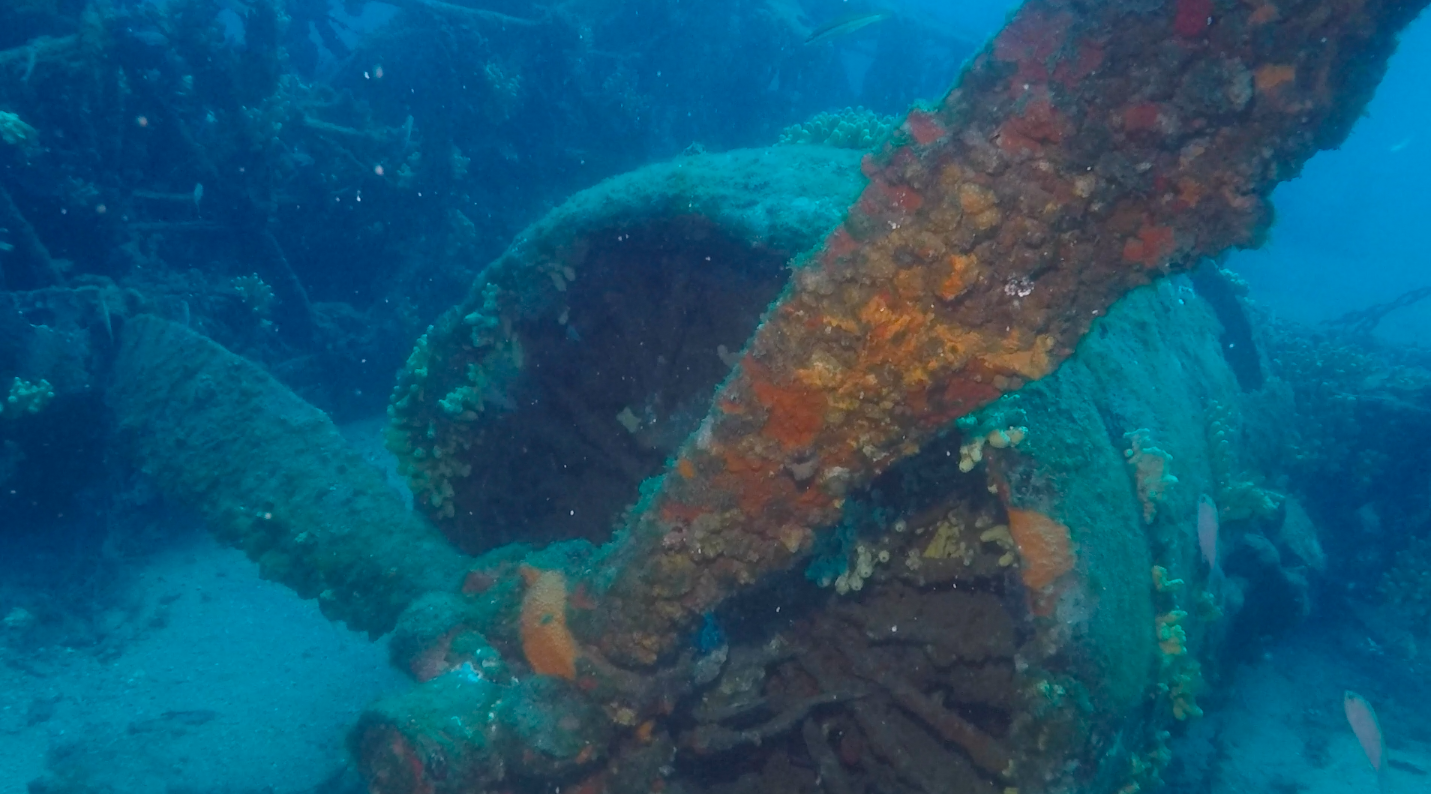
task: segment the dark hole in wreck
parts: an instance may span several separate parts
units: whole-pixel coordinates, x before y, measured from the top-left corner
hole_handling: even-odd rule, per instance
[[[519,380],[503,398],[510,410],[491,413],[478,442],[467,453],[473,474],[455,487],[456,516],[447,531],[466,552],[476,553],[511,542],[539,543],[576,538],[604,542],[622,511],[635,500],[641,480],[659,473],[668,457],[702,420],[716,386],[786,279],[785,263],[792,252],[754,246],[724,234],[709,221],[696,216],[670,219],[636,229],[610,229],[587,236],[578,260],[567,263],[579,276],[565,285],[565,317],[542,316],[513,327],[522,344],[524,363]]]

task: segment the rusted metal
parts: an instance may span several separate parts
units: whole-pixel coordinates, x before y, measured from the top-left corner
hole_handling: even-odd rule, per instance
[[[471,602],[454,596],[453,620],[412,635],[442,639],[408,642],[432,674],[424,684],[366,714],[352,740],[372,791],[453,792],[501,786],[509,768],[521,784],[571,783],[583,791],[655,791],[665,784],[676,750],[668,717],[691,694],[701,661],[675,651],[700,614],[804,558],[819,530],[839,518],[846,497],[947,429],[951,421],[1055,369],[1099,315],[1130,289],[1235,246],[1257,245],[1271,221],[1268,194],[1317,151],[1340,143],[1364,107],[1404,26],[1427,0],[1091,0],[1029,0],[938,106],[909,114],[896,141],[863,164],[869,184],[841,226],[799,266],[714,399],[709,415],[660,477],[650,481],[617,538],[595,553],[512,552],[532,567],[525,588],[497,551],[469,573]],[[910,757],[904,738],[927,734],[968,756],[970,784],[1059,791],[1059,769],[1124,763],[1087,735],[1126,737],[1129,703],[1146,720],[1138,673],[1111,698],[1067,711],[1061,741],[1042,743],[1053,717],[1028,713],[1029,727],[981,726],[927,698],[918,685],[859,655],[855,635],[821,630],[830,645],[799,656],[802,681],[827,693],[883,693],[848,701],[849,718],[882,763],[923,790],[949,790]],[[691,730],[695,750],[791,731],[819,691],[804,693],[752,734]],[[1021,570],[1027,588],[1046,588],[1068,570],[1059,548],[1056,555]],[[480,663],[494,647],[514,662],[518,635],[528,664],[489,678]],[[819,725],[801,728],[813,759],[830,753]],[[1068,528],[1017,505],[1033,531]],[[1020,736],[1035,736],[1041,762],[1021,764]],[[567,587],[538,590],[531,583],[559,569]],[[559,666],[536,662],[536,645],[559,652]],[[1149,602],[1129,626],[1148,633]],[[1011,647],[999,655],[1015,678]],[[541,596],[541,609],[517,607]]]
[[[1234,247],[1258,245],[1273,218],[1267,198],[1277,183],[1295,176],[1310,156],[1343,140],[1381,77],[1399,31],[1425,4],[1425,0],[1165,0],[1161,2],[1030,0],[972,62],[957,87],[938,106],[909,114],[896,141],[863,164],[870,183],[843,223],[799,268],[714,400],[709,416],[636,510],[591,577],[598,607],[575,622],[578,637],[613,660],[637,665],[656,663],[695,617],[771,572],[787,569],[811,548],[815,531],[836,521],[846,495],[915,450],[961,415],[1048,373],[1068,356],[1094,319],[1131,288]]]

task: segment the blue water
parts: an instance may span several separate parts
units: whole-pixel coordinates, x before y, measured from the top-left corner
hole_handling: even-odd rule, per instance
[[[142,462],[117,403],[113,367],[136,317],[157,317],[248,362],[328,417],[389,499],[433,520],[464,553],[500,545],[453,528],[383,437],[396,372],[419,361],[413,347],[506,250],[521,252],[530,226],[578,192],[649,165],[774,144],[841,112],[877,138],[915,104],[937,101],[1019,4],[1008,0],[399,0],[5,0],[0,18],[0,794],[301,793],[396,791],[364,778],[349,734],[366,708],[413,691],[413,667],[400,648],[325,618],[320,587],[300,587],[257,539],[232,549],[209,533],[203,504],[188,504]],[[1134,753],[1136,772],[1086,791],[1111,794],[1128,781],[1181,793],[1366,791],[1376,780],[1340,708],[1341,690],[1356,689],[1381,706],[1395,791],[1431,791],[1431,723],[1425,716],[1430,588],[1414,562],[1431,556],[1431,16],[1412,23],[1365,115],[1339,150],[1321,153],[1272,196],[1278,217],[1263,249],[1230,252],[1220,264],[1247,286],[1235,301],[1218,274],[1217,321],[1244,317],[1253,330],[1221,345],[1253,345],[1270,387],[1208,383],[1212,414],[1222,388],[1248,417],[1236,435],[1251,480],[1279,497],[1263,523],[1230,521],[1241,621],[1209,630],[1202,718],[1150,733],[1174,760]],[[597,541],[698,425],[719,378],[783,280],[784,248],[768,239],[743,252],[779,276],[748,288],[762,300],[749,307],[717,290],[670,299],[604,240],[580,242],[628,282],[614,276],[592,305],[700,315],[705,370],[669,392],[592,409],[596,431],[564,393],[479,383],[487,417],[570,410],[570,435],[519,434],[493,447],[496,470],[517,472],[491,501],[505,542],[547,543],[585,511],[582,537]],[[798,632],[850,603],[937,552],[887,554],[919,512],[936,538],[943,508],[927,491],[951,480],[960,449],[944,440],[940,459],[851,498],[845,524],[817,540],[815,561],[702,618],[678,653],[700,683],[668,703],[672,736],[722,710],[699,695],[740,683],[754,693],[721,724],[751,731],[826,684],[796,670],[771,635]],[[712,760],[684,745],[662,764],[685,792],[922,792],[937,787],[868,742],[863,689],[805,705],[779,732]],[[990,674],[963,690],[929,687],[919,695],[1002,737],[1032,694]],[[643,326],[604,331],[575,312],[557,336],[513,353],[509,374],[533,359],[601,348],[605,338],[671,341]],[[693,258],[691,240],[725,255],[729,241],[651,236],[635,225],[602,232],[637,237],[650,272],[722,266]],[[585,756],[574,773],[514,772],[489,792],[601,791]],[[535,508],[522,479],[595,457],[599,472]],[[1033,624],[1004,561],[978,577],[977,592]],[[1214,317],[1205,283],[1179,278],[1158,294],[1164,308],[1193,303]],[[1115,420],[1140,415],[1141,383],[1100,403],[1113,438]],[[651,735],[607,709],[627,752]],[[1278,530],[1305,518],[1321,561]],[[960,771],[971,792],[994,792],[1013,779]],[[735,684],[715,672],[755,659],[761,675]],[[502,577],[482,569],[463,581],[474,600]],[[804,488],[816,462],[794,455],[785,470]],[[572,391],[601,379],[585,371],[548,377]],[[907,728],[969,765],[937,729]],[[557,267],[540,273],[563,293],[578,280]],[[818,218],[829,196],[798,196],[801,211]],[[828,167],[853,180],[858,156],[848,152]],[[866,24],[820,37],[825,23],[863,17]],[[1353,329],[1337,319],[1370,308],[1374,320]],[[1274,417],[1281,398],[1297,400],[1297,420]],[[1158,706],[1125,740],[1140,747]],[[480,677],[484,670],[452,664],[440,674]],[[206,400],[175,392],[174,413]],[[895,708],[898,726],[923,724]],[[757,183],[753,197],[788,188]],[[625,387],[651,372],[614,376]]]
[[[1354,310],[1385,302],[1431,282],[1431,268],[1418,232],[1427,214],[1426,183],[1431,174],[1431,143],[1428,139],[1428,89],[1421,77],[1431,65],[1431,22],[1423,17],[1406,30],[1401,46],[1383,83],[1350,137],[1340,149],[1313,158],[1301,178],[1280,186],[1274,194],[1279,218],[1269,245],[1262,250],[1235,254],[1230,264],[1246,276],[1256,296],[1286,318],[1306,323],[1318,323]],[[1386,338],[1425,347],[1431,340],[1431,308],[1424,303],[1388,315],[1378,331]]]

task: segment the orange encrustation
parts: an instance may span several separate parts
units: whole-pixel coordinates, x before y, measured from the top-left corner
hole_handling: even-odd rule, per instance
[[[580,652],[576,641],[566,624],[567,589],[565,576],[561,571],[539,569],[523,565],[520,574],[528,587],[520,605],[520,638],[524,656],[535,673],[571,680],[576,678],[576,660]]]
[[[1073,569],[1076,559],[1072,539],[1067,526],[1038,511],[1010,508],[1008,512],[1008,528],[1021,558],[1020,575],[1026,587],[1033,591],[1043,591]]]
[[[1133,7],[1126,3],[1027,0],[1008,24],[970,63],[958,84],[937,106],[912,111],[894,138],[862,163],[869,184],[821,248],[795,262],[791,283],[766,315],[700,428],[678,451],[673,468],[650,486],[605,558],[613,562],[590,575],[599,606],[579,626],[583,641],[616,662],[647,666],[672,649],[704,612],[763,577],[795,565],[811,549],[815,532],[838,521],[846,497],[947,429],[951,421],[1050,372],[1071,353],[1092,322],[1130,289],[1235,247],[1259,245],[1272,219],[1269,194],[1318,150],[1339,144],[1368,99],[1402,28],[1426,0],[1317,2],[1315,31],[1264,4],[1174,0]],[[1049,586],[1072,562],[1066,533],[1043,533],[1058,524],[1028,519],[1024,579],[1032,590]]]

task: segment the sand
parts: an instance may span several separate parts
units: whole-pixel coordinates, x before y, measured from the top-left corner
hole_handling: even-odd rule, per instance
[[[258,577],[257,567],[237,551],[220,547],[205,533],[194,531],[139,565],[120,613],[107,618],[119,633],[135,628],[119,649],[105,643],[89,648],[46,647],[24,651],[9,647],[0,652],[0,794],[16,794],[45,772],[49,758],[51,780],[113,787],[116,793],[202,791],[287,793],[312,791],[326,781],[342,780],[347,763],[344,735],[362,707],[386,691],[407,686],[409,682],[387,664],[385,646],[326,621],[313,603]]]

